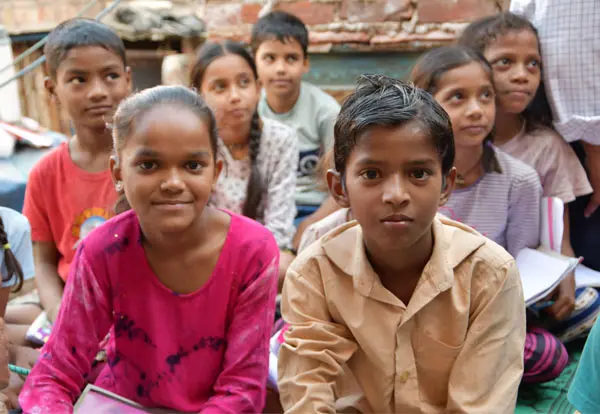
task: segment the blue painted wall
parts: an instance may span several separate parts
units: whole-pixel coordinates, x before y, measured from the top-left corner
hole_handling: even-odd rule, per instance
[[[355,84],[357,78],[362,74],[371,73],[383,74],[400,79],[406,80],[421,53],[415,52],[377,52],[361,53],[357,52],[337,53],[329,53],[309,54],[311,70],[305,77],[306,80],[323,88],[332,89],[351,89]]]

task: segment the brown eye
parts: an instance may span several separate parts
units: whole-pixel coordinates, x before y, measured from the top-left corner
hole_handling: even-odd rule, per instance
[[[371,169],[363,171],[360,175],[361,177],[366,180],[374,180],[380,178],[380,175],[378,171]]]

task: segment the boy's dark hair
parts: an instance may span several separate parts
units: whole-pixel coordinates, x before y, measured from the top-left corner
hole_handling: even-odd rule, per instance
[[[294,39],[301,45],[305,59],[307,57],[308,51],[309,38],[308,31],[304,23],[297,17],[289,13],[282,11],[273,11],[262,17],[255,23],[252,29],[251,40],[251,46],[254,54],[263,42],[270,40],[276,40],[284,43],[290,39]]]
[[[122,60],[124,66],[127,66],[125,47],[123,42],[116,33],[116,32],[106,25],[95,20],[83,18],[77,18],[63,22],[53,29],[48,35],[46,44],[43,51],[47,61],[47,66],[51,77],[55,78],[59,67],[68,54],[71,49],[81,47],[98,46],[112,52]]]
[[[3,251],[4,259],[4,264],[7,271],[7,275],[2,275],[2,282],[7,282],[11,280],[14,274],[17,280],[17,283],[14,292],[16,292],[20,290],[23,284],[24,277],[21,265],[15,256],[10,247],[7,234],[5,230],[2,217],[0,217],[0,247]]]
[[[489,77],[493,85],[493,75],[491,66],[481,54],[472,49],[465,46],[457,45],[459,46],[447,46],[434,49],[422,56],[416,64],[411,72],[410,79],[417,87],[423,89],[433,95],[437,92],[438,83],[441,77],[449,71],[473,63],[479,63]],[[502,172],[499,164],[496,158],[494,150],[491,146],[493,139],[494,130],[485,138],[483,144],[483,155],[482,162],[485,172]]]
[[[192,62],[190,74],[190,85],[200,92],[205,72],[210,64],[215,60],[228,54],[237,55],[244,59],[251,69],[256,81],[258,78],[258,74],[255,62],[252,56],[241,43],[228,40],[221,43],[217,42],[207,42],[199,49],[194,61]],[[249,139],[249,146],[251,170],[247,188],[247,193],[242,213],[243,215],[252,219],[256,219],[263,191],[262,181],[258,165],[256,161],[259,153],[262,133],[260,118],[256,109],[252,118]]]
[[[121,102],[113,118],[113,144],[118,156],[127,139],[132,133],[137,121],[151,110],[161,106],[174,106],[191,111],[206,124],[209,131],[209,137],[214,160],[216,160],[218,136],[216,126],[216,121],[212,112],[201,97],[193,91],[183,86],[158,86],[140,91]],[[124,195],[121,195],[114,210],[119,214],[130,208]]]
[[[483,55],[487,47],[497,39],[511,32],[518,32],[527,30],[534,34],[539,41],[538,31],[532,23],[525,18],[510,12],[504,12],[491,16],[485,17],[473,22],[467,26],[459,38],[458,43],[474,50]],[[545,91],[543,80],[542,78],[536,94],[532,101],[521,115],[526,122],[526,128],[527,132],[531,132],[541,126],[552,128],[552,112]]]
[[[334,161],[336,170],[343,176],[345,172],[347,160],[363,133],[374,126],[385,126],[392,127],[399,126],[415,121],[422,125],[428,132],[434,144],[440,158],[444,177],[449,173],[454,163],[455,151],[453,133],[450,118],[440,105],[436,102],[430,94],[410,84],[382,75],[362,75],[358,80],[355,92],[346,99],[339,113],[334,129]]]

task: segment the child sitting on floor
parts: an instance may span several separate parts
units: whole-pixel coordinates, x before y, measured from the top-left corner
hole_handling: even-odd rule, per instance
[[[60,307],[65,282],[77,247],[88,233],[114,215],[114,205],[117,197],[108,167],[112,146],[110,131],[106,127],[118,105],[131,91],[131,76],[126,61],[124,44],[115,32],[106,25],[88,19],[73,19],[60,24],[48,36],[44,51],[49,75],[46,86],[54,101],[67,112],[74,126],[75,136],[48,154],[35,165],[30,173],[25,195],[24,214],[30,221],[36,269],[36,279],[40,300],[40,306],[20,306],[8,309],[11,318],[17,317],[11,313],[27,313],[31,324],[43,309],[50,323],[54,323]]]
[[[164,408],[172,411],[214,413],[258,413],[265,404],[269,336],[273,325],[279,252],[272,234],[257,222],[207,205],[223,164],[218,160],[216,122],[210,109],[196,93],[181,86],[161,86],[144,91],[122,102],[114,118],[114,155],[111,159],[112,176],[118,191],[133,210],[121,214],[95,230],[80,244],[67,281],[62,307],[52,333],[19,396],[24,412],[70,412],[87,381],[101,340],[111,331],[106,349],[107,359],[94,384],[150,408]]]
[[[303,76],[309,71],[310,65],[308,54],[309,37],[307,28],[299,18],[286,12],[277,10],[269,13],[259,19],[254,25],[252,31],[251,42],[259,77],[264,89],[263,94],[258,106],[258,111],[262,117],[276,120],[296,130],[298,140],[299,158],[295,196],[298,214],[295,223],[298,228],[294,241],[294,248],[298,246],[302,234],[305,228],[339,208],[327,193],[319,187],[319,178],[316,169],[319,158],[331,147],[333,140],[333,128],[340,106],[334,98],[315,86],[303,80]]]
[[[482,54],[490,64],[493,70],[496,93],[496,130],[494,136],[494,144],[507,153],[533,167],[539,175],[545,197],[556,197],[564,201],[564,228],[561,252],[567,256],[575,257],[570,238],[569,205],[577,198],[593,192],[585,171],[574,151],[552,127],[552,117],[541,80],[541,52],[536,29],[525,18],[506,12],[478,20],[467,27],[460,39],[460,43],[472,48]],[[564,342],[586,334],[593,325],[600,310],[600,298],[596,290],[591,288],[576,288],[574,272],[562,281],[551,297],[553,304],[543,312],[559,323],[555,330],[559,338]]]
[[[364,413],[427,411],[432,412],[513,412],[523,369],[523,352],[525,333],[525,311],[520,280],[514,259],[495,243],[462,224],[436,216],[437,210],[450,196],[455,181],[453,133],[449,117],[427,92],[384,76],[362,76],[355,92],[345,101],[335,126],[334,171],[328,172],[328,185],[331,193],[341,207],[350,208],[356,221],[336,229],[309,247],[292,263],[284,285],[282,304],[283,318],[290,324],[279,353],[278,382],[283,407],[287,413],[332,412],[351,406]],[[357,383],[348,384],[344,369],[352,373]]]
[[[224,161],[224,171],[220,176],[211,198],[211,204],[219,208],[225,208],[258,221],[273,233],[281,252],[280,263],[280,280],[282,281],[288,266],[295,256],[291,253],[292,241],[295,232],[294,219],[296,212],[293,189],[296,184],[296,172],[298,161],[297,137],[293,129],[276,121],[260,117],[256,111],[260,90],[255,63],[251,55],[241,44],[229,40],[222,43],[207,42],[199,50],[191,68],[191,85],[196,88],[215,114],[219,136],[219,157]]]

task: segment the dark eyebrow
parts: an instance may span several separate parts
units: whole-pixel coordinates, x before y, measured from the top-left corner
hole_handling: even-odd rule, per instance
[[[83,70],[75,68],[69,68],[71,69],[67,69],[65,72],[66,75],[85,75],[89,73],[88,71]]]
[[[161,155],[157,152],[147,148],[141,148],[134,153],[135,157],[140,158],[146,157],[151,158],[156,158]],[[186,158],[192,159],[205,158],[211,158],[211,153],[207,150],[200,150],[198,151],[193,151],[187,154]]]
[[[205,150],[200,150],[202,151],[198,151],[192,152],[188,154],[188,158],[192,158],[190,159],[197,158],[209,158],[211,157],[211,153],[209,151]]]
[[[425,159],[415,160],[407,162],[408,165],[413,166],[422,166],[434,164],[439,161],[437,160],[438,159],[429,158]]]
[[[134,155],[136,157],[147,157],[151,158],[159,156],[157,155],[159,154],[155,151],[151,150],[147,148],[142,148],[138,150],[137,150]]]
[[[375,160],[365,157],[361,158],[358,158],[356,162],[357,164],[362,165],[379,165],[384,164],[382,163],[384,162]]]

